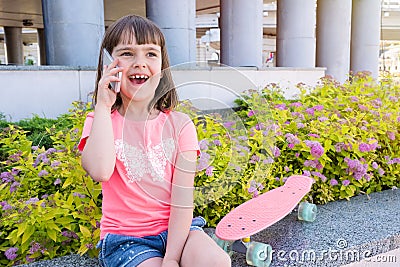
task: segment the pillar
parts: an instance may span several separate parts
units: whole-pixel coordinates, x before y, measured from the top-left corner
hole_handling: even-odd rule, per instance
[[[318,0],[317,3],[316,46],[316,63],[317,67],[326,67],[326,74],[331,76],[338,81],[342,83],[346,81],[348,77],[350,66],[350,46],[351,24],[351,16],[352,0]]]
[[[381,0],[353,0],[352,15],[351,42],[351,55],[350,68],[353,73],[361,71],[370,71],[373,78],[378,78],[379,72],[379,56],[380,34],[381,6]]]
[[[18,27],[4,27],[5,40],[7,57],[6,55],[7,64],[23,65],[24,63],[23,52],[22,29],[23,28]]]
[[[315,0],[278,0],[277,5],[277,67],[296,67],[315,68],[315,27],[316,19]]]
[[[43,17],[45,34],[45,41],[47,65],[87,66],[97,66],[98,57],[102,38],[104,34],[104,7],[103,0],[56,0],[42,0]]]
[[[196,38],[195,15],[195,0],[146,0],[146,16],[159,26],[165,36],[171,66],[179,64],[187,63],[196,61]]]
[[[262,67],[263,31],[263,0],[252,0],[250,5],[249,0],[220,0],[220,15],[221,41],[221,63],[227,65],[235,67],[244,66],[255,66],[259,68]]]
[[[47,65],[46,59],[46,55],[45,40],[44,29],[37,29],[38,35],[38,44],[39,54],[38,52],[39,64],[37,65]]]

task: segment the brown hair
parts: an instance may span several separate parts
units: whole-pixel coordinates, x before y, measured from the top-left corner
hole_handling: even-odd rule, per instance
[[[166,45],[165,38],[159,27],[154,23],[148,19],[137,15],[128,15],[119,19],[108,27],[103,38],[100,51],[104,48],[111,53],[115,47],[120,43],[128,44],[135,36],[138,45],[147,44],[155,44],[161,47],[162,66],[161,67],[162,75],[159,84],[156,89],[154,99],[149,103],[148,110],[155,108],[163,112],[170,110],[176,107],[178,100],[176,89],[172,77]],[[95,88],[93,96],[93,103],[96,104],[97,100],[98,83],[102,75],[103,65],[103,55],[100,53],[98,63]],[[116,100],[112,107],[112,111],[118,108],[122,105],[122,98],[118,92]]]

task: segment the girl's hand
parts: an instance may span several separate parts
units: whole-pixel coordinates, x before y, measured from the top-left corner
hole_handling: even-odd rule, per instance
[[[101,104],[109,108],[113,107],[112,106],[115,102],[117,93],[112,90],[109,86],[111,81],[112,82],[121,82],[119,78],[115,75],[119,72],[123,70],[124,69],[120,67],[116,67],[117,63],[117,60],[113,60],[115,61],[109,65],[104,65],[103,68],[103,74],[98,84],[97,99],[97,104]]]

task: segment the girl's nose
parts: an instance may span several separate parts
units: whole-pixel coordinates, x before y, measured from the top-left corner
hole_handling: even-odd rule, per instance
[[[143,57],[139,56],[135,57],[135,58],[132,63],[133,63],[133,67],[136,68],[146,68],[146,66],[145,59]]]

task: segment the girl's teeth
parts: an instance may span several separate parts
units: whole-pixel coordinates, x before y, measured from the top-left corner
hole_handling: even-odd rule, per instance
[[[134,75],[133,78],[140,79],[144,79],[148,77],[145,75]]]

